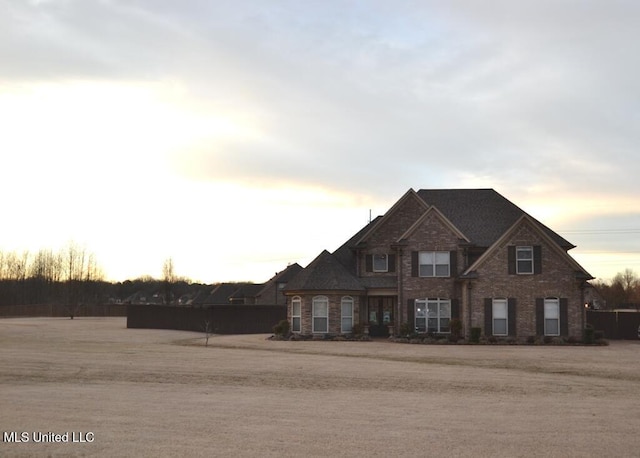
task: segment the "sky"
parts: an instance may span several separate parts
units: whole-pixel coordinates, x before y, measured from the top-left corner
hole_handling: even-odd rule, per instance
[[[165,259],[172,258],[176,274],[199,282],[265,281],[294,261],[305,266],[323,250],[334,251],[373,217],[383,214],[410,188],[492,188],[578,246],[570,253],[590,274],[605,281],[628,267],[640,272],[640,49],[640,1],[498,0],[394,1],[132,0],[0,0],[0,193],[1,199],[0,251],[59,249],[72,241],[94,254],[109,280],[118,281],[149,275],[160,278]]]

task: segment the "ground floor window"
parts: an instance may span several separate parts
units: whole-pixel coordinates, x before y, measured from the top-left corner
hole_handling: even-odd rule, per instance
[[[544,334],[550,336],[560,336],[560,323],[559,302],[559,298],[545,298],[544,301]]]
[[[328,333],[328,307],[329,309],[328,298],[325,296],[317,296],[313,298],[312,305],[312,333]]]
[[[292,299],[292,315],[291,332],[301,332],[301,298],[297,296]]]
[[[508,336],[508,314],[507,299],[493,299],[492,304],[492,334],[496,336]]]
[[[353,306],[354,302],[353,298],[349,296],[344,296],[341,301],[341,332],[346,334],[352,332],[353,326]]]
[[[415,327],[417,332],[450,333],[451,306],[451,301],[446,299],[434,298],[420,299],[415,300]]]

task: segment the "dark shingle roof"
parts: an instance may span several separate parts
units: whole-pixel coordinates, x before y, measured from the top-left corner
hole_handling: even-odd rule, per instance
[[[358,291],[364,290],[364,288],[357,278],[347,270],[345,266],[341,264],[335,256],[325,250],[304,269],[297,274],[286,286],[285,290],[289,291],[306,290],[315,290],[320,291],[335,290]]]
[[[432,190],[422,189],[416,192],[428,205],[433,205],[439,210],[461,231],[470,239],[473,244],[487,248],[500,238],[525,212],[493,189],[438,189]],[[574,248],[572,244],[556,233],[536,220],[551,238],[562,247],[566,249]]]

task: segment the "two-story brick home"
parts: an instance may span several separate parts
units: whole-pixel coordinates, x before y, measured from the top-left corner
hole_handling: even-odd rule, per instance
[[[305,334],[348,334],[356,323],[368,326],[372,335],[385,335],[389,332],[397,332],[404,323],[418,332],[449,334],[451,319],[460,319],[466,336],[472,327],[480,327],[485,335],[524,338],[531,336],[581,336],[585,323],[585,292],[592,277],[567,252],[576,247],[492,189],[410,190],[383,215],[375,219],[334,252],[324,251],[289,282],[284,291],[287,299],[288,317],[293,332]]]

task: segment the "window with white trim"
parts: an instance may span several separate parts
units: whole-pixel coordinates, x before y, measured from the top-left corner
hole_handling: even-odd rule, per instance
[[[534,251],[532,246],[516,246],[516,274],[534,274]]]
[[[544,334],[550,336],[560,336],[560,321],[559,298],[544,298]]]
[[[341,333],[347,334],[352,332],[353,328],[353,309],[354,301],[352,297],[348,296],[344,296],[341,301]]]
[[[327,296],[317,296],[313,298],[312,305],[312,333],[327,333],[329,328],[328,327],[328,316],[329,302]]]
[[[298,296],[293,297],[291,303],[292,311],[291,313],[292,323],[291,332],[301,332],[301,298]]]
[[[508,336],[508,304],[507,299],[493,299],[492,304],[492,334],[496,336]]]
[[[429,299],[419,299],[415,300],[415,327],[417,332],[450,333],[451,307],[451,301],[445,299],[431,298]]]
[[[436,251],[432,252],[422,251],[419,254],[419,277],[450,277],[450,251]]]
[[[373,268],[373,272],[388,272],[388,254],[372,254]]]

